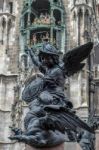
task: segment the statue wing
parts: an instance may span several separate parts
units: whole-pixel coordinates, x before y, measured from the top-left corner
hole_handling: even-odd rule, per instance
[[[82,69],[85,65],[86,64],[81,62],[88,57],[93,47],[93,43],[91,42],[89,42],[85,44],[75,48],[66,53],[63,58],[65,72],[67,76],[70,76],[74,74],[75,73],[76,73]]]
[[[66,131],[68,130],[76,132],[79,129],[83,129],[91,133],[95,133],[94,132],[93,128],[92,128],[86,123],[79,118],[72,109],[69,109],[65,107],[58,105],[57,106],[53,105],[46,105],[44,108],[44,109],[47,113],[47,114],[45,118],[45,122],[42,123],[46,123],[44,124],[46,125],[42,124],[43,128],[45,126],[47,128],[55,130],[56,129],[60,131]],[[42,119],[44,119],[43,117]]]

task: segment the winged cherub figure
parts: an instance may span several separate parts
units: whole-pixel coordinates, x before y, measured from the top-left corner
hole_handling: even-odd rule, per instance
[[[76,136],[80,128],[87,131],[92,133],[94,132],[93,128],[90,127],[84,122],[77,117],[73,109],[73,105],[72,104],[65,95],[64,92],[65,79],[69,76],[70,76],[79,71],[83,68],[85,64],[81,62],[87,58],[90,53],[92,48],[93,48],[93,44],[94,43],[90,42],[86,44],[76,48],[66,53],[61,61],[59,59],[59,55],[57,50],[55,47],[48,43],[44,44],[37,57],[33,53],[32,49],[27,49],[28,52],[32,60],[33,64],[35,64],[39,69],[42,74],[43,75],[37,75],[37,78],[34,77],[34,79],[26,84],[22,94],[22,98],[29,106],[29,111],[26,115],[24,122],[25,130],[24,132],[19,129],[13,129],[15,135],[10,137],[11,140],[18,140],[19,142],[23,142],[33,147],[39,147],[37,148],[48,147],[52,147],[60,144],[66,141],[70,141],[74,140],[75,141],[77,137]]]

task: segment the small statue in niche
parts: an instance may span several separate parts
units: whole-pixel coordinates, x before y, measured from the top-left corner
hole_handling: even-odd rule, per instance
[[[46,34],[43,36],[42,41],[45,42],[43,41],[49,42],[49,37],[50,39],[49,34],[47,31]]]
[[[77,72],[83,68],[85,64],[81,62],[86,58],[87,58],[90,53],[92,48],[93,48],[93,43],[90,42],[86,44],[72,50],[65,54],[61,60],[59,59],[59,55],[58,51],[55,47],[48,43],[45,43],[42,47],[42,49],[40,49],[38,57],[35,56],[32,50],[27,48],[27,52],[28,52],[32,60],[33,64],[35,64],[39,69],[42,74],[37,74],[39,75],[34,76],[34,78],[26,84],[22,94],[22,98],[29,106],[29,111],[26,115],[24,122],[25,130],[24,132],[19,129],[13,129],[15,135],[10,137],[11,140],[17,140],[21,142],[25,143],[33,147],[41,148],[50,147],[56,146],[66,141],[77,141],[77,135],[79,128],[94,133],[94,131],[92,127],[90,127],[84,122],[77,117],[74,110],[73,111],[73,106],[72,104],[65,95],[64,92],[64,88],[65,80],[67,77],[72,75]]]
[[[35,17],[33,24],[37,24],[38,20],[38,19],[39,18]]]
[[[47,31],[46,36],[46,38],[49,39],[49,33]]]
[[[44,14],[42,12],[40,15],[40,19],[44,19]]]
[[[44,19],[45,17],[43,13],[40,14],[40,19],[39,17],[41,24],[44,23]]]
[[[55,17],[54,16],[50,18],[50,23],[55,25],[56,21]]]
[[[61,25],[61,21],[59,21],[56,23],[60,26]]]
[[[32,38],[32,42],[34,46],[37,42],[37,39],[36,34],[33,34]]]
[[[50,24],[50,17],[46,12],[44,20],[45,24]]]

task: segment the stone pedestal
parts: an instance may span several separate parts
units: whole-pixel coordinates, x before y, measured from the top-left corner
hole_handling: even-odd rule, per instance
[[[82,149],[78,143],[74,142],[66,142],[65,145],[65,149],[63,150],[82,150]]]
[[[65,146],[64,143],[60,145],[52,148],[33,148],[29,146],[28,147],[27,145],[25,150],[64,150]]]

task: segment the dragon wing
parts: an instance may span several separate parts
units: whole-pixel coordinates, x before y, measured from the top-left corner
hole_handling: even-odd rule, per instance
[[[75,73],[76,73],[82,69],[85,65],[86,64],[81,62],[88,57],[93,47],[93,43],[91,42],[89,42],[85,44],[75,48],[71,50],[65,54],[64,55],[63,59],[65,72],[67,76],[70,76],[74,74]]]

